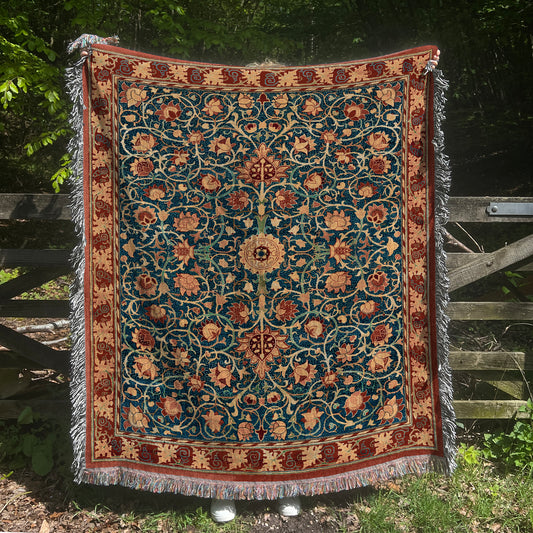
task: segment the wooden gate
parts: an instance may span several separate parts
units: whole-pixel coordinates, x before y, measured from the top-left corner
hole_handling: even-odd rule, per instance
[[[503,419],[517,416],[519,408],[531,394],[529,382],[533,369],[533,354],[520,352],[482,351],[463,351],[451,350],[450,361],[454,373],[468,373],[505,394],[505,399],[456,399],[454,403],[458,419]],[[0,268],[10,268],[23,266],[29,269],[27,273],[0,285],[0,317],[47,317],[56,319],[68,317],[69,305],[67,300],[22,300],[16,296],[70,271],[69,262],[70,250],[0,249]],[[533,271],[533,233],[491,253],[476,253],[465,251],[449,253],[448,260],[451,300],[457,290],[501,270]],[[52,368],[68,374],[69,352],[52,349],[0,323],[0,344],[5,348],[0,353],[0,367],[6,367],[6,361],[16,361],[21,370],[32,364],[39,368]],[[70,224],[70,212],[66,195],[32,194],[2,194],[0,198],[0,220],[59,220]],[[533,205],[533,198],[453,197],[449,201],[450,213],[449,231],[454,232],[456,223],[468,223],[513,224],[533,221],[533,215],[504,215],[505,209],[486,211],[491,203],[503,207],[511,202]],[[533,303],[529,301],[491,302],[451,301],[448,312],[452,321],[533,321]],[[48,396],[29,398],[9,396],[0,392],[0,418],[16,417],[26,404],[32,406],[36,411],[58,413],[58,401],[65,408],[66,398],[52,399]],[[456,248],[465,248],[449,234],[449,243]]]

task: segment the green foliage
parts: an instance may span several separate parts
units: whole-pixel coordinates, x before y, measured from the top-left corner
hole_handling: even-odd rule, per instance
[[[460,443],[458,450],[458,454],[467,465],[480,465],[480,460],[482,456],[482,452],[477,448],[472,445],[468,446],[464,443]]]
[[[65,459],[60,457],[59,450],[64,450],[65,442],[65,436],[61,434],[58,426],[49,421],[42,419],[38,414],[34,413],[30,407],[26,407],[20,414],[16,423],[5,421],[0,422],[0,428],[2,436],[0,440],[0,463],[7,464],[10,468],[15,470],[29,465],[38,476],[45,476],[50,473],[60,460]]]
[[[500,462],[508,468],[521,470],[533,477],[533,402],[530,398],[525,406],[521,407],[519,411],[527,414],[527,418],[523,419],[518,419],[509,433],[503,431],[496,434],[485,434],[485,447],[483,451],[484,455],[489,459]]]

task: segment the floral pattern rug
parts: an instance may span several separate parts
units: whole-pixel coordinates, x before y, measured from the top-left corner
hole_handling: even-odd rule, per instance
[[[83,75],[83,126],[80,130],[83,176],[78,182],[78,216],[85,243],[80,253],[80,285],[74,311],[78,325],[74,361],[73,403],[78,417],[73,429],[79,479],[96,483],[119,483],[149,490],[234,498],[271,498],[293,494],[311,494],[356,487],[405,473],[449,469],[448,436],[452,415],[445,389],[449,380],[446,370],[442,309],[436,291],[439,257],[434,142],[434,75],[425,68],[437,49],[425,47],[371,60],[321,66],[249,68],[190,63],[138,53],[105,45],[95,45],[79,70]]]

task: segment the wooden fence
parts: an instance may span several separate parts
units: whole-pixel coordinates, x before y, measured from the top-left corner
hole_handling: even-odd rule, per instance
[[[520,352],[482,351],[454,351],[450,352],[450,363],[455,374],[466,374],[483,381],[499,393],[492,399],[456,399],[454,403],[458,419],[503,419],[519,416],[518,409],[531,394],[529,384],[533,369],[533,354]],[[53,319],[68,317],[69,305],[67,300],[24,300],[16,298],[20,294],[70,271],[68,261],[70,250],[0,249],[0,268],[29,267],[27,273],[0,285],[0,317],[48,317]],[[533,272],[533,233],[492,253],[475,253],[468,251],[449,233],[449,242],[462,251],[447,254],[452,300],[454,291],[502,270]],[[533,198],[453,197],[450,200],[450,232],[455,232],[454,223],[473,223],[508,224],[511,229],[513,224],[533,221],[531,210]],[[14,366],[6,361],[20,360],[19,366],[31,364],[41,368],[52,368],[62,372],[68,372],[68,351],[56,350],[0,324],[0,344],[5,348],[0,353],[0,367]],[[46,220],[71,221],[66,195],[32,194],[2,194],[0,198],[0,220]],[[452,321],[533,321],[533,303],[529,301],[495,302],[451,301],[448,313]],[[2,395],[0,390],[0,418],[16,417],[25,405],[31,405],[36,411],[57,413],[57,397],[28,398]],[[502,206],[524,204],[529,215],[505,215]],[[66,403],[64,396],[58,401]]]

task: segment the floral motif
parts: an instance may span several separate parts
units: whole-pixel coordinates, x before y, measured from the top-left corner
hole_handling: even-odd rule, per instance
[[[264,273],[271,272],[279,268],[283,260],[285,253],[283,245],[275,236],[260,234],[250,237],[244,241],[239,251],[239,256],[244,267],[254,273]]]
[[[266,185],[279,181],[283,178],[287,177],[286,170],[289,168],[288,165],[281,164],[280,160],[276,159],[274,155],[269,155],[273,150],[267,147],[263,142],[255,152],[257,156],[252,156],[249,161],[245,162],[244,167],[239,167],[236,169],[238,173],[238,179],[241,179],[248,183],[252,183],[256,185],[263,183]]]

